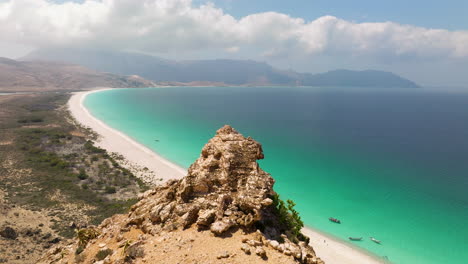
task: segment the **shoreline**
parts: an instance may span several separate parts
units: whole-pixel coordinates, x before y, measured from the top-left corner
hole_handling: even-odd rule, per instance
[[[74,119],[83,126],[91,129],[99,135],[96,145],[107,150],[107,151],[117,153],[125,157],[126,163],[120,165],[132,171],[136,176],[149,183],[156,184],[173,179],[179,179],[185,176],[187,171],[179,166],[164,158],[145,146],[137,142],[123,133],[117,130],[112,128],[100,120],[96,118],[84,107],[83,102],[86,96],[92,93],[113,89],[115,88],[102,88],[94,90],[73,93],[67,104],[69,110]],[[317,255],[328,264],[374,264],[385,263],[371,253],[359,248],[349,245],[344,241],[322,233],[309,227],[304,227],[301,232],[310,237],[310,243]],[[149,172],[141,170],[145,167],[149,169]]]
[[[109,126],[100,120],[96,118],[84,107],[83,102],[86,96],[92,93],[113,89],[111,88],[104,88],[96,90],[79,92],[73,94],[67,103],[69,111],[75,120],[83,126],[89,128],[98,134],[98,138],[96,141],[96,145],[112,153],[116,153],[123,156],[126,160],[121,165],[131,171],[138,177],[147,183],[155,185],[171,179],[179,179],[185,176],[187,171],[181,167],[169,161],[145,146],[137,142],[121,132]]]
[[[310,245],[312,246],[318,257],[325,261],[326,264],[387,264],[391,263],[370,252],[351,244],[346,241],[305,225],[305,227],[300,231],[310,238]]]

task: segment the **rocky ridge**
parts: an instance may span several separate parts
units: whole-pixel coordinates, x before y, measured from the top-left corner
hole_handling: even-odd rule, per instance
[[[143,194],[139,202],[132,207],[128,215],[117,215],[107,219],[98,227],[92,227],[77,231],[78,239],[65,246],[58,246],[50,250],[39,263],[91,263],[97,261],[103,263],[200,263],[211,263],[210,259],[215,263],[238,263],[245,261],[252,263],[261,263],[267,260],[277,263],[294,263],[319,264],[324,263],[308,244],[308,239],[302,235],[294,235],[290,227],[280,220],[277,204],[276,194],[273,189],[274,179],[259,167],[257,160],[264,158],[261,145],[250,137],[246,138],[229,126],[223,126],[204,147],[199,158],[190,166],[187,176],[180,180],[172,180]],[[156,260],[164,254],[168,254],[163,262]]]
[[[36,92],[41,91],[87,89],[97,87],[139,87],[152,87],[157,86],[156,83],[147,80],[137,75],[119,75],[92,70],[79,65],[56,62],[38,61],[17,61],[0,57],[0,90],[7,92],[22,92],[32,91]]]

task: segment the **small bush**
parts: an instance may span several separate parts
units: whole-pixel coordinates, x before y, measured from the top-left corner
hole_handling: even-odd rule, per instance
[[[115,187],[107,186],[106,185],[105,191],[107,194],[111,194],[116,193],[116,189]]]
[[[31,117],[30,120],[30,122],[35,123],[42,122],[44,121],[43,118],[39,117]]]
[[[44,121],[45,120],[41,117],[31,117],[29,118],[22,118],[17,121],[19,123],[23,123],[21,124],[28,123],[39,123]]]
[[[289,239],[294,242],[298,242],[298,240],[305,241],[309,239],[301,233],[301,230],[304,226],[304,224],[300,217],[298,212],[294,209],[295,203],[291,200],[287,199],[286,203],[280,199],[278,194],[276,194],[272,197],[273,199],[273,203],[276,209],[277,214],[279,218],[280,223],[285,226],[288,230],[289,235]]]
[[[113,253],[114,252],[110,249],[102,249],[104,250],[99,250],[95,257],[96,260],[101,261],[99,260],[104,260],[107,256]]]
[[[78,246],[75,251],[76,256],[77,255],[81,254],[84,250],[84,247],[82,246]]]
[[[99,153],[103,153],[107,152],[105,150],[94,146],[93,142],[89,140],[84,144],[85,149],[89,152],[97,154]]]
[[[86,178],[90,178],[89,177],[86,173],[84,169],[80,169],[78,176],[77,174],[78,179],[83,180],[88,179]]]
[[[98,237],[100,233],[96,229],[92,228],[84,228],[76,231],[76,235],[79,241],[79,246],[85,247],[89,241]]]

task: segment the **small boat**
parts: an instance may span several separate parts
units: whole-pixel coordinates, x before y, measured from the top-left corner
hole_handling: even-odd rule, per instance
[[[361,237],[349,237],[349,240],[354,241],[362,241],[363,238]]]
[[[370,241],[371,240],[376,243],[379,244],[381,244],[381,241],[374,238],[375,237],[370,237]]]
[[[331,217],[330,216],[329,220],[335,223],[341,224],[341,221],[338,219]]]

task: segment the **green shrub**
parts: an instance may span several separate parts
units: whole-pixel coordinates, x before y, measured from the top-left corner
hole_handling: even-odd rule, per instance
[[[33,123],[43,122],[44,121],[43,118],[39,117],[31,117],[29,121]]]
[[[90,240],[97,238],[100,234],[96,229],[92,228],[84,228],[76,231],[76,235],[78,239],[79,243],[79,246],[85,247]]]
[[[105,150],[94,146],[93,142],[89,140],[84,144],[85,149],[89,152],[97,154],[99,153],[103,153],[107,152]]]
[[[75,251],[75,254],[78,255],[84,251],[84,247],[82,246],[78,246]]]
[[[273,197],[273,205],[275,206],[277,215],[281,224],[285,226],[289,232],[287,232],[290,240],[294,242],[298,242],[298,240],[305,241],[309,239],[301,233],[301,230],[304,226],[304,224],[300,217],[298,212],[294,209],[295,203],[291,200],[287,199],[286,204],[283,200],[282,201],[277,193]]]
[[[88,178],[89,177],[86,173],[84,169],[80,169],[79,174],[77,176],[80,180],[84,180]]]
[[[99,260],[104,260],[107,256],[113,253],[114,252],[110,249],[103,249],[98,251],[95,257],[96,260],[101,261]]]
[[[106,193],[111,194],[116,193],[116,188],[111,186],[106,186],[105,191]]]

